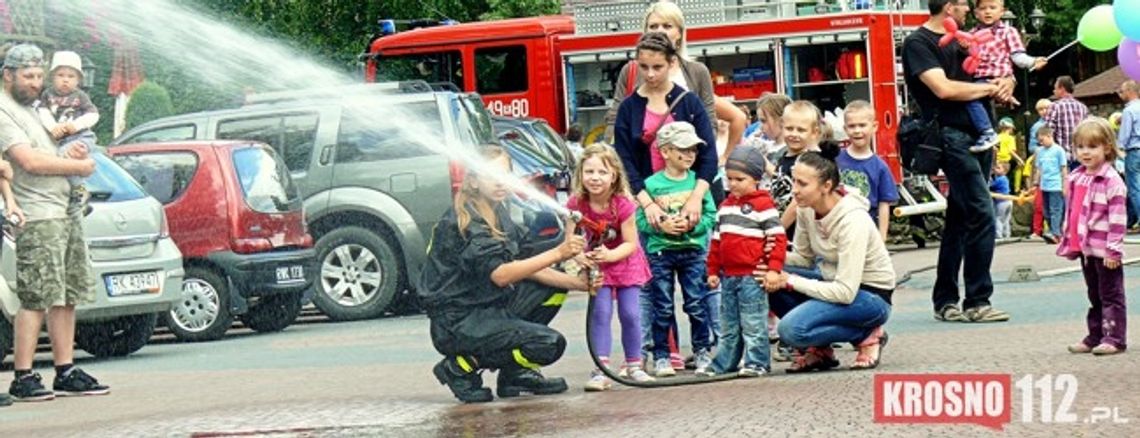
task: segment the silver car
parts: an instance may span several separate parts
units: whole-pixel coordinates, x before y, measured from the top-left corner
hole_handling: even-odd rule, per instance
[[[158,313],[169,311],[175,301],[180,299],[184,273],[180,251],[170,237],[162,205],[149,195],[119,166],[102,154],[94,154],[96,171],[85,184],[92,195],[90,214],[83,220],[96,285],[95,302],[77,308],[76,346],[98,357],[127,355],[143,347],[152,335]],[[14,291],[16,284],[16,262],[15,245],[9,227],[6,226],[0,250],[0,310],[0,361],[12,346],[12,320],[20,305]]]

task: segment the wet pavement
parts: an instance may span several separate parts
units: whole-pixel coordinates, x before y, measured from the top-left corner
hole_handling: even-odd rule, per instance
[[[1104,357],[1069,355],[1064,347],[1082,337],[1086,300],[1080,274],[1062,274],[1027,283],[1004,282],[1014,265],[1029,263],[1044,271],[1073,266],[1072,262],[1056,259],[1046,245],[1027,242],[1000,246],[993,266],[998,286],[993,304],[1013,314],[1012,322],[996,324],[952,324],[933,321],[929,301],[933,271],[916,272],[897,293],[882,365],[875,371],[837,371],[804,375],[784,375],[785,363],[775,363],[776,374],[764,378],[655,389],[616,388],[606,393],[584,393],[582,388],[592,367],[585,352],[584,328],[586,299],[576,294],[552,325],[568,336],[567,356],[544,372],[567,377],[571,391],[557,396],[529,397],[480,405],[460,405],[431,377],[430,366],[439,359],[428,340],[426,318],[414,316],[347,323],[328,323],[313,317],[278,334],[256,335],[241,329],[221,342],[198,344],[156,343],[127,358],[112,360],[81,359],[78,364],[113,387],[111,396],[67,399],[0,408],[0,437],[49,436],[345,437],[372,436],[418,437],[577,436],[993,436],[1140,436],[1140,352]],[[883,425],[872,422],[872,380],[875,373],[939,373],[995,372],[1014,376],[1071,373],[1080,381],[1072,411],[1084,417],[1094,406],[1116,406],[1127,424],[1071,424],[1021,423],[1019,402],[1014,402],[1013,420],[1002,433],[974,425]],[[913,271],[934,263],[936,249],[896,252],[896,264]],[[1140,265],[1125,267],[1133,321],[1140,321]],[[41,353],[43,377],[50,382],[50,356]],[[836,353],[846,366],[855,352],[846,347]],[[0,385],[9,382],[11,359],[2,367]],[[1130,254],[1140,254],[1140,245],[1128,245]],[[493,372],[484,377],[493,386]]]

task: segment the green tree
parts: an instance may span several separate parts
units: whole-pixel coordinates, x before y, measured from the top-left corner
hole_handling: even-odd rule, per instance
[[[534,16],[556,14],[560,12],[560,1],[556,0],[488,0],[490,11],[481,14],[480,20],[491,20]]]
[[[126,111],[126,124],[128,129],[138,126],[149,121],[174,115],[174,108],[170,95],[165,88],[149,80],[140,84],[133,92]]]

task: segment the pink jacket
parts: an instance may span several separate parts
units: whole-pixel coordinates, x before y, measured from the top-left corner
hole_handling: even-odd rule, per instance
[[[1069,233],[1062,232],[1062,239],[1057,251],[1057,255],[1073,259],[1081,255],[1117,260],[1123,260],[1123,242],[1126,229],[1126,186],[1111,164],[1105,164],[1094,174],[1088,174],[1083,166],[1072,172],[1066,182],[1068,193],[1073,194],[1073,184],[1080,180],[1091,180],[1082,205],[1069,208],[1080,208],[1077,223],[1077,237],[1079,241],[1080,252],[1071,250]]]

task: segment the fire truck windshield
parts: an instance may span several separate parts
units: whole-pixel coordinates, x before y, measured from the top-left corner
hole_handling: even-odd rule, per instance
[[[432,83],[448,82],[458,85],[463,84],[461,56],[460,51],[444,51],[431,53],[400,55],[380,55],[376,57],[377,77],[377,82],[413,80],[422,80]]]

